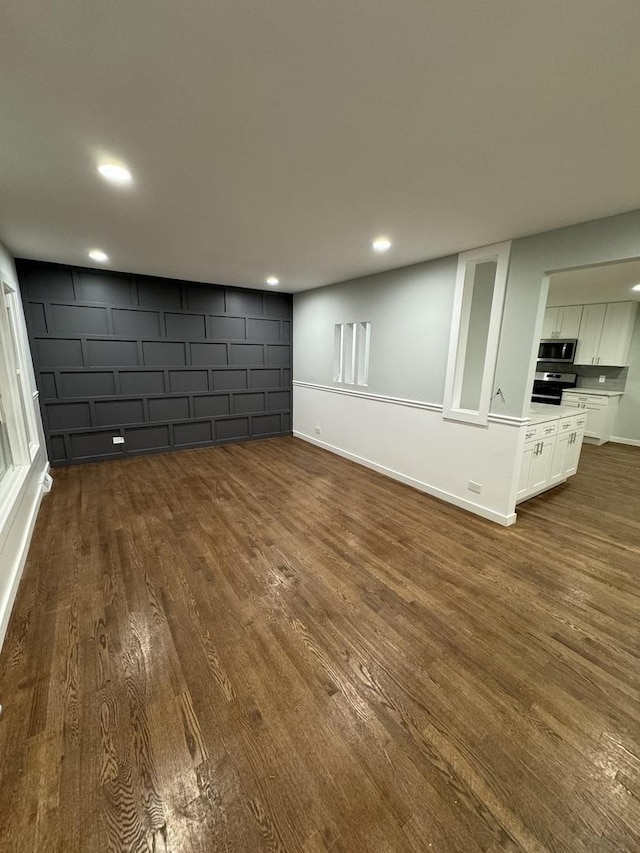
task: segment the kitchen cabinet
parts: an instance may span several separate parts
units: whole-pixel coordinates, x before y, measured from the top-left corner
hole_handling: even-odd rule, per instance
[[[574,418],[563,418],[560,422],[560,426],[554,449],[550,473],[550,483],[555,484],[561,482],[576,473],[581,452],[586,421],[586,415],[580,415]]]
[[[587,417],[583,412],[573,415],[558,417],[549,421],[530,425],[526,428],[522,459],[516,494],[516,503],[527,499],[565,481],[577,471]]]
[[[610,440],[618,404],[621,394],[599,394],[595,392],[585,392],[584,390],[573,389],[563,392],[562,405],[582,410],[586,416],[585,435],[585,442],[601,445]]]
[[[575,306],[567,306],[547,308],[545,312],[542,333],[542,339],[574,339],[578,337],[583,310],[583,306],[579,305]]]
[[[541,424],[527,429],[516,496],[516,502],[520,501],[544,489],[550,480],[550,472],[557,431],[557,421]]]
[[[575,365],[627,366],[637,306],[636,302],[619,302],[613,303],[586,305],[583,308],[578,337],[578,343],[574,360]]]

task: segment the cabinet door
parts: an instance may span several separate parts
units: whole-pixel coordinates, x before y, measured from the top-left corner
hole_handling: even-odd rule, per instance
[[[560,309],[560,322],[559,326],[560,332],[559,337],[571,339],[579,336],[580,325],[582,317],[583,309],[582,305],[576,306],[567,306]]]
[[[542,332],[542,339],[548,339],[559,336],[559,308],[547,308],[545,311]]]
[[[563,433],[558,435],[553,451],[550,472],[550,483],[562,482],[566,477],[567,458],[570,440],[573,432]]]
[[[586,305],[583,309],[578,338],[578,343],[574,363],[580,365],[590,365],[596,363],[607,305],[603,304]]]
[[[585,427],[585,435],[592,438],[600,439],[605,437],[607,433],[607,406],[598,405],[587,402],[585,408],[587,419]]]
[[[556,442],[556,436],[551,438],[542,440],[533,445],[538,448],[538,452],[532,454],[529,482],[529,491],[534,492],[542,488],[549,483],[551,466],[554,446]]]
[[[522,457],[520,473],[516,496],[516,501],[520,500],[526,496],[530,490],[529,486],[531,465],[534,449],[539,442],[531,442],[524,445],[524,449]]]
[[[596,363],[600,365],[615,366],[625,366],[628,362],[628,358],[636,310],[636,303],[629,303],[621,302],[607,304],[604,319]]]
[[[565,449],[564,462],[564,476],[569,477],[575,474],[577,470],[580,455],[582,447],[583,433],[577,430],[572,432],[570,436],[567,436],[568,442]]]

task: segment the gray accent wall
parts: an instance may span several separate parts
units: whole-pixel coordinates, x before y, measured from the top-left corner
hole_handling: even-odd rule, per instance
[[[286,434],[291,431],[291,295],[69,267],[24,260],[17,263],[50,459],[53,466]],[[124,437],[124,444],[113,444],[113,436]]]

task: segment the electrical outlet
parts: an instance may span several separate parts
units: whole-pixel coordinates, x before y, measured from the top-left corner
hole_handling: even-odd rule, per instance
[[[126,442],[125,441],[124,437],[120,436],[113,436],[112,439],[113,444],[116,445],[124,444]]]
[[[482,488],[481,484],[473,481],[469,481],[468,484],[468,489],[473,492],[477,493],[481,493]]]
[[[320,426],[316,426],[315,429],[315,433],[317,434],[321,434],[322,431]]]
[[[605,383],[606,381],[606,375],[600,375],[599,378],[599,383]]]

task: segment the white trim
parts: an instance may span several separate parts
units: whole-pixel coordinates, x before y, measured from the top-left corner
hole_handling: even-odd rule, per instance
[[[316,446],[369,468],[427,494],[504,526],[509,526],[515,523],[517,517],[515,512],[509,515],[504,515],[435,487],[353,453],[317,439],[311,436],[294,430],[293,435],[298,438]]]
[[[496,423],[510,426],[525,427],[530,423],[530,417],[519,417],[494,413],[488,413],[488,421],[491,423]]]
[[[634,439],[629,439],[622,437],[612,436],[610,439],[611,442],[623,444],[625,445],[636,446],[640,447],[640,440]]]
[[[0,650],[2,649],[12,610],[26,561],[41,501],[45,491],[42,479],[48,476],[49,465],[48,461],[41,477],[41,487],[35,491],[33,500],[28,512],[28,520],[22,535],[13,568],[10,574],[10,581],[4,598],[0,603]]]
[[[495,374],[510,255],[511,241],[506,241],[459,254],[454,298],[454,302],[445,383],[443,418],[472,424],[487,425]],[[472,290],[467,287],[469,273],[477,264],[492,260],[496,261],[496,269],[480,394],[478,410],[461,409],[460,403],[462,380],[470,316]]]
[[[370,393],[349,388],[339,388],[326,385],[293,380],[293,386],[310,388],[324,391],[356,397],[374,400],[380,402],[390,403],[407,406],[414,408],[440,412],[442,411],[442,405],[389,396]]]
[[[308,382],[293,380],[292,385],[298,387],[303,387],[350,396],[419,409],[437,412],[443,412],[443,404],[430,403],[368,392]],[[522,418],[514,416],[490,413],[487,420],[492,423],[497,423],[510,426],[523,427],[529,423],[529,418]]]

